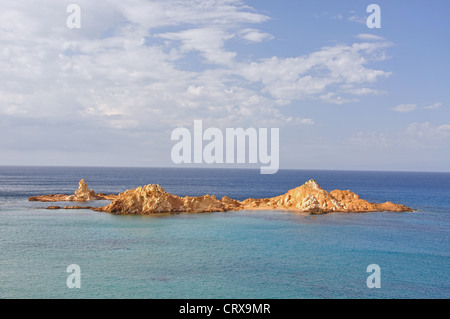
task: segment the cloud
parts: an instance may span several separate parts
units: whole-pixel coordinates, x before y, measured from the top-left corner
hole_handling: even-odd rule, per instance
[[[307,117],[288,115],[285,106],[296,100],[319,100],[329,103],[341,104],[356,101],[358,96],[377,93],[376,89],[368,89],[367,85],[390,76],[391,72],[373,68],[370,64],[386,59],[385,50],[391,44],[380,39],[374,42],[360,37],[358,42],[323,47],[308,54],[290,57],[275,56],[251,61],[234,46],[232,50],[228,44],[236,39],[244,39],[241,44],[246,45],[272,40],[273,36],[258,29],[258,25],[271,19],[237,0],[192,1],[155,1],[133,0],[126,2],[115,0],[96,2],[84,0],[77,1],[81,8],[81,29],[69,29],[66,25],[66,3],[42,0],[38,3],[34,1],[13,1],[2,4],[0,23],[0,38],[2,49],[0,53],[0,115],[18,119],[34,119],[43,122],[64,123],[65,128],[82,125],[93,130],[108,128],[131,132],[159,132],[202,118],[218,126],[228,127],[232,125],[313,125],[315,120]]]
[[[350,13],[352,14],[348,19],[348,21],[353,22],[359,23],[362,24],[366,24],[367,20],[367,18],[363,17],[361,17],[353,12]]]
[[[450,137],[450,124],[434,125],[427,121],[425,122],[414,122],[408,125],[404,133],[415,138],[426,139],[426,140],[433,139],[431,140],[440,139],[445,139]]]
[[[342,21],[344,18],[344,16],[340,13],[331,13],[324,11],[326,12],[324,12],[317,14],[317,13],[313,15],[315,18],[329,17],[334,20]]]
[[[327,94],[321,95],[319,97],[320,100],[328,103],[337,104],[339,105],[352,102],[356,102],[360,101],[356,98],[350,99],[343,98],[343,97],[332,92],[328,92]]]
[[[450,124],[445,124],[437,125],[426,121],[424,122],[413,122],[395,132],[395,131],[388,132],[370,131],[360,131],[354,134],[349,138],[343,140],[343,144],[357,147],[359,149],[373,149],[374,147],[385,150],[388,149],[394,149],[397,151],[401,150],[406,152],[427,149],[442,149],[442,143],[450,142]]]
[[[406,113],[407,112],[411,112],[415,110],[416,110],[417,106],[416,104],[400,104],[390,109],[396,112]]]
[[[441,107],[442,106],[442,102],[436,102],[438,103],[433,103],[435,104],[425,106],[424,109],[436,109]]]
[[[238,27],[243,24],[255,24],[264,22],[269,20],[268,16],[254,12],[253,9],[245,5],[241,0],[213,0],[209,1],[193,0],[178,1],[176,0],[156,0],[152,1],[138,0],[132,0],[125,2],[117,0],[114,1],[110,0],[108,4],[116,7],[118,11],[122,13],[125,19],[136,25],[141,26],[146,29],[152,29],[164,27],[185,25],[190,26],[196,25],[199,26],[209,26]]]
[[[389,147],[393,145],[392,139],[388,137],[385,133],[371,132],[359,132],[349,137],[351,138],[347,141],[351,144],[356,145],[362,147],[370,148],[375,146],[385,148]]]
[[[384,41],[386,40],[382,37],[377,35],[371,34],[359,34],[355,37],[361,40],[370,41]]]
[[[271,34],[267,33],[261,32],[259,30],[248,28],[246,28],[240,32],[240,36],[244,39],[251,42],[260,42],[272,40],[274,38]]]
[[[177,32],[158,34],[159,37],[171,40],[177,40],[182,42],[180,49],[183,54],[192,51],[199,51],[205,59],[207,63],[228,65],[232,63],[236,53],[227,51],[223,49],[225,41],[230,39],[234,36],[219,28],[204,27],[200,28],[190,29]]]
[[[363,42],[350,45],[340,45],[325,47],[308,55],[290,58],[273,57],[248,64],[239,66],[238,73],[251,82],[260,82],[263,86],[263,91],[269,93],[272,97],[280,99],[316,99],[320,97],[328,97],[336,95],[339,90],[335,87],[345,85],[357,90],[357,86],[367,83],[372,83],[381,78],[389,77],[392,72],[370,69],[365,66],[372,60],[382,60],[379,52],[391,44],[385,42],[375,43]],[[353,93],[347,89],[347,93]]]
[[[337,20],[342,21],[344,18],[342,14],[337,14],[333,16],[332,19],[333,19]]]
[[[363,87],[356,88],[352,85],[343,85],[342,87],[342,91],[347,93],[359,96],[370,95],[379,95],[387,93],[384,91]]]
[[[411,112],[417,109],[417,105],[415,104],[400,104],[390,109],[397,112],[402,112],[406,113],[407,112]],[[431,109],[436,109],[441,107],[442,106],[442,102],[438,102],[433,104],[425,106],[422,108],[430,110]]]

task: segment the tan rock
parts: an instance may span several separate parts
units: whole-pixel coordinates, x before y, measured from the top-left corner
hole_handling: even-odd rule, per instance
[[[303,185],[289,191],[285,194],[280,196],[268,199],[268,205],[275,207],[283,207],[287,209],[292,209],[302,211],[307,211],[320,209],[327,212],[336,211],[341,211],[342,207],[338,201],[326,191],[319,186],[315,180],[309,180]]]
[[[128,190],[120,194],[108,205],[102,208],[102,211],[118,214],[140,214],[144,215],[158,213],[188,212],[192,213],[203,212],[223,211],[233,209],[239,206],[239,202],[226,197],[219,201],[215,196],[207,195],[196,197],[181,197],[168,193],[159,185],[150,184],[143,187],[139,187],[133,190]]]
[[[111,195],[107,195],[103,193],[97,194],[92,190],[88,190],[88,185],[83,179],[80,180],[78,188],[73,195],[56,194],[36,196],[29,197],[29,201],[52,202],[69,201],[73,201],[82,202],[96,200],[112,200],[117,196],[112,194]]]
[[[168,193],[160,185],[152,184],[126,191],[117,195],[96,194],[93,190],[89,190],[86,181],[81,180],[78,188],[74,195],[50,195],[30,197],[30,201],[36,200],[49,202],[60,201],[77,201],[81,202],[93,200],[106,199],[113,200],[110,204],[103,207],[89,207],[71,206],[61,207],[65,209],[89,209],[117,214],[134,214],[143,215],[159,213],[173,213],[184,212],[191,213],[265,209],[272,210],[290,210],[306,212],[313,214],[318,214],[336,212],[364,212],[385,211],[404,212],[413,210],[405,206],[388,202],[379,204],[360,199],[358,195],[348,190],[336,190],[328,192],[320,187],[315,180],[310,180],[297,188],[289,190],[286,194],[270,198],[254,199],[250,198],[243,201],[238,201],[225,196],[219,200],[213,195],[207,195],[195,197],[182,197]],[[50,206],[49,209],[57,209],[58,206]]]
[[[408,207],[388,202],[381,204],[370,203],[361,199],[354,192],[337,190],[329,193],[318,185],[316,181],[310,180],[303,185],[288,191],[286,194],[271,198],[255,199],[250,198],[241,202],[225,196],[219,201],[215,196],[207,195],[196,197],[181,197],[167,193],[160,185],[149,185],[121,193],[108,205],[98,210],[118,214],[144,214],[179,212],[216,212],[238,210],[271,209],[282,209],[309,212],[313,214],[318,214],[334,212],[354,212],[385,211],[412,211]]]

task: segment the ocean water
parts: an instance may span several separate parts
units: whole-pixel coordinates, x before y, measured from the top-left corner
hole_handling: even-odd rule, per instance
[[[0,298],[306,298],[450,298],[450,173],[367,172],[345,171],[282,170],[274,175],[260,175],[258,170],[201,169],[40,167],[0,167]],[[86,210],[45,210],[49,203],[29,202],[28,196],[56,193],[73,194],[81,177],[97,192],[116,193],[151,183],[159,184],[172,194],[193,196],[211,194],[238,199],[277,196],[313,178],[325,189],[350,189],[369,201],[378,202],[390,201],[406,205],[418,210],[411,213],[396,213],[388,212],[357,214],[338,213],[315,216],[295,212],[259,211],[147,216],[119,216]],[[81,270],[81,288],[68,289],[66,282],[68,276],[67,265],[78,264]],[[381,288],[368,288],[366,281],[371,274],[366,271],[369,264],[379,264]]]

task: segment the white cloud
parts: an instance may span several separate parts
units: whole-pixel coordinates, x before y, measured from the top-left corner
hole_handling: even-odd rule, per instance
[[[371,34],[359,34],[355,37],[361,40],[370,41],[384,41],[386,40],[382,37],[377,35]]]
[[[316,18],[328,17],[334,20],[338,20],[341,21],[345,18],[344,17],[341,13],[331,13],[324,11],[326,12],[324,12],[317,14],[312,15]]]
[[[436,109],[442,106],[442,102],[436,102],[438,103],[433,103],[435,104],[425,106],[424,109]]]
[[[356,88],[351,85],[342,87],[343,91],[344,92],[359,96],[370,95],[378,95],[386,93],[387,92],[364,87],[362,87]]]
[[[354,22],[362,24],[366,24],[366,20],[368,20],[364,17],[361,17],[355,14],[351,15],[348,19],[348,21]]]
[[[305,119],[299,119],[299,120],[301,124],[310,125],[314,125],[315,123],[312,119],[308,118],[303,118]]]
[[[223,49],[225,41],[231,39],[233,35],[217,28],[204,27],[204,28],[189,29],[178,32],[160,34],[157,36],[167,39],[174,40],[178,40],[182,42],[180,48],[183,53],[194,51],[199,51],[204,57],[208,63],[230,65],[237,53],[233,52],[229,52]]]
[[[347,141],[351,144],[359,146],[366,147],[370,148],[375,146],[384,148],[392,146],[393,142],[391,138],[389,138],[386,134],[382,133],[374,132],[359,132],[350,137],[351,138]]]
[[[150,1],[140,0],[118,1],[108,1],[113,4],[122,12],[126,19],[135,24],[143,27],[149,29],[171,26],[190,25],[211,26],[211,25],[228,27],[239,26],[244,23],[261,23],[270,19],[267,16],[254,12],[240,0],[213,0],[209,1],[195,0],[187,0],[183,1],[171,0],[162,0]]]
[[[408,125],[405,131],[406,134],[415,138],[428,139],[441,139],[450,137],[450,124],[436,125],[431,124],[431,123],[427,121],[425,122],[415,122]]]
[[[343,98],[342,96],[336,95],[338,94],[331,92],[327,92],[329,93],[319,96],[319,99],[325,102],[341,105],[342,104],[353,102],[357,102],[360,101],[356,98],[350,99]]]
[[[412,137],[416,139],[420,139],[428,141],[429,140],[441,140],[450,137],[450,124],[435,125],[428,122],[416,122],[409,124],[405,130],[405,134]]]
[[[418,108],[416,104],[400,104],[390,109],[397,112],[402,112],[406,113],[407,112],[411,112],[417,109]],[[436,109],[441,107],[442,106],[442,102],[438,102],[436,103],[422,107],[425,109]]]
[[[190,1],[155,1],[133,0],[125,2],[116,0],[97,2],[83,0],[77,1],[81,8],[81,29],[67,29],[66,24],[66,3],[47,0],[38,2],[29,0],[3,3],[0,15],[0,80],[0,113],[6,116],[50,120],[56,123],[66,119],[94,128],[109,127],[122,130],[153,131],[171,128],[202,117],[225,127],[232,125],[313,125],[314,119],[286,115],[283,107],[293,100],[313,99],[339,104],[355,101],[355,96],[378,93],[365,85],[389,76],[391,72],[369,68],[370,63],[385,59],[384,51],[390,44],[384,41],[341,44],[325,47],[305,55],[293,57],[274,57],[248,61],[227,47],[229,41],[241,38],[254,43],[272,40],[273,36],[257,29],[255,25],[268,21],[269,17],[258,13],[238,0]]]
[[[445,124],[437,127],[436,131],[442,136],[450,136],[450,124]]]
[[[260,42],[272,40],[274,38],[271,34],[267,33],[261,32],[258,30],[249,28],[245,28],[247,29],[243,29],[240,33],[240,36],[244,39],[251,42]]]
[[[414,111],[417,107],[417,105],[415,104],[401,104],[396,106],[390,109],[397,112],[398,112],[407,113],[405,112],[410,112]]]
[[[409,124],[405,127],[396,131],[385,132],[373,131],[360,131],[354,134],[349,138],[343,140],[343,144],[357,147],[359,150],[364,149],[372,149],[376,148],[384,150],[391,149],[400,152],[413,152],[433,149],[437,150],[442,148],[442,144],[450,142],[450,124],[445,124],[437,125],[426,121],[424,122],[414,122]]]
[[[271,94],[274,98],[283,99],[300,99],[317,98],[321,96],[328,96],[336,94],[334,87],[338,85],[352,85],[354,90],[356,85],[375,82],[377,79],[390,76],[391,72],[371,69],[366,67],[370,60],[379,59],[379,51],[387,47],[389,43],[370,43],[364,42],[351,45],[338,45],[331,47],[325,47],[308,55],[291,58],[282,58],[274,57],[245,65],[240,66],[238,72],[246,79],[253,82],[261,82],[264,86],[263,90]]]

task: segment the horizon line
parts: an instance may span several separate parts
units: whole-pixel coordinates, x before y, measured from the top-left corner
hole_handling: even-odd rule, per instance
[[[124,166],[108,165],[104,166],[94,165],[30,165],[18,164],[12,165],[4,164],[6,165],[0,164],[0,167],[9,167],[48,168],[105,168],[144,169],[196,169],[200,170],[202,169],[209,170],[207,169],[232,170],[252,170],[259,171],[259,168],[231,167],[209,167],[201,166],[203,167],[187,166],[182,167],[180,166]],[[394,172],[403,173],[450,173],[450,171],[433,171],[411,170],[389,170],[367,169],[335,169],[313,168],[279,168],[278,172],[279,171],[331,171],[354,172],[385,172],[390,173],[388,172],[396,173]]]

